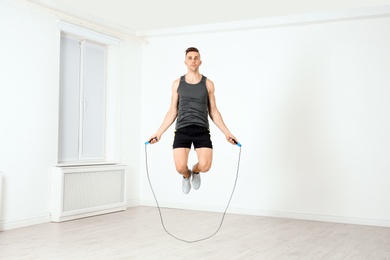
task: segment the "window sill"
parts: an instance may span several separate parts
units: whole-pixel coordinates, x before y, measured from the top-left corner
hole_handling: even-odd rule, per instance
[[[59,167],[67,167],[84,166],[91,166],[108,165],[116,165],[120,163],[117,161],[79,161],[77,162],[62,162],[57,164],[56,166]]]

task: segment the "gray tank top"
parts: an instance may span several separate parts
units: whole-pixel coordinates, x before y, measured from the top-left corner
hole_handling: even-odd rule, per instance
[[[208,113],[209,115],[208,106],[208,91],[206,85],[206,77],[202,75],[202,78],[200,82],[196,84],[191,84],[187,83],[184,75],[180,79],[180,83],[178,87],[178,94],[179,98],[178,103],[178,114],[176,122],[176,129],[192,125],[200,126],[204,127],[209,128]]]

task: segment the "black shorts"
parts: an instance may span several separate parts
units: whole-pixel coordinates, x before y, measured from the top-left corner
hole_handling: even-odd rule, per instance
[[[191,148],[191,145],[194,144],[194,148],[213,148],[212,146],[212,142],[210,136],[210,130],[205,127],[197,126],[188,126],[175,130],[175,133],[173,145],[173,149],[178,148]]]

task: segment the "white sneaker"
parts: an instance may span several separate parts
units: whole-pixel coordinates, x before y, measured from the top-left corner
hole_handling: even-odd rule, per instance
[[[201,184],[200,172],[198,173],[193,173],[192,171],[192,184],[194,189],[197,190],[198,190]]]
[[[193,171],[189,170],[190,172],[190,176],[187,178],[183,177],[182,184],[182,190],[184,194],[188,194],[189,193],[191,188],[191,184],[190,180],[191,178],[192,172]]]

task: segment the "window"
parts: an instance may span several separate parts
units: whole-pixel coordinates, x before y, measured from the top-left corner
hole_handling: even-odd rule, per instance
[[[107,147],[114,146],[110,142],[116,138],[111,138],[106,134],[112,132],[107,127],[107,118],[111,115],[107,114],[109,104],[107,104],[107,92],[109,89],[107,85],[107,73],[109,64],[107,63],[108,48],[107,44],[97,42],[93,37],[88,37],[82,36],[83,32],[77,36],[63,32],[61,36],[60,55],[60,89],[59,112],[59,133],[58,164],[77,164],[107,162]]]
[[[59,162],[93,160],[105,160],[105,154],[104,150],[105,141],[104,129],[105,123],[105,77],[106,55],[106,48],[102,46],[83,40],[73,39],[62,35],[61,40],[60,87],[60,111],[59,134]]]

